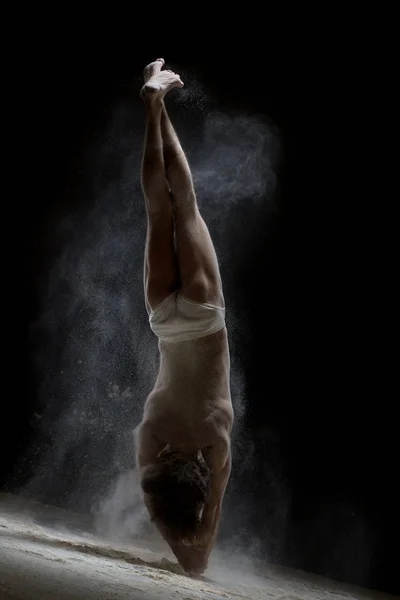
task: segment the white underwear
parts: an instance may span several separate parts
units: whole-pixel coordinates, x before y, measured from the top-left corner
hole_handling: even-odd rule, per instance
[[[190,300],[176,292],[174,292],[162,301],[150,315],[149,320],[150,326],[155,335],[163,341],[172,343],[192,340],[207,336],[220,330],[225,327],[225,309],[213,305],[200,303]]]

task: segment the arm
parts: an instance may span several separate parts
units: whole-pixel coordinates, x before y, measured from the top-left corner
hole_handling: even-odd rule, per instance
[[[181,566],[189,573],[199,575],[206,570],[209,557],[217,535],[223,500],[231,469],[231,454],[229,437],[221,436],[219,441],[213,445],[203,450],[203,456],[210,469],[211,475],[211,486],[208,500],[204,508],[199,532],[195,541],[188,543],[179,542],[165,537]]]
[[[150,469],[156,462],[159,454],[165,445],[165,443],[158,439],[156,433],[156,429],[154,425],[151,421],[143,421],[135,430],[134,435],[136,447],[136,468],[139,473],[139,478],[141,485],[147,469]],[[154,517],[151,504],[148,500],[148,498],[142,487],[144,503],[152,521]]]
[[[217,443],[203,451],[204,458],[210,468],[211,476],[211,484],[209,497],[203,510],[201,532],[199,538],[199,549],[201,549],[207,559],[215,542],[218,530],[225,491],[230,477],[231,469],[231,454],[230,441],[228,435],[223,435]]]

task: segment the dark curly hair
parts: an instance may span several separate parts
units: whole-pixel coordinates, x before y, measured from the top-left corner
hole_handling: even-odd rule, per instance
[[[191,539],[195,537],[200,522],[199,514],[209,494],[210,482],[210,471],[204,460],[197,458],[187,457],[175,451],[166,450],[157,458],[157,463],[146,468],[141,484],[142,488],[150,503],[153,520],[162,524],[168,531],[169,535],[176,539]]]

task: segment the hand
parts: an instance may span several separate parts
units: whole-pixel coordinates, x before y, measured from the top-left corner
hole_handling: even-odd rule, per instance
[[[170,545],[178,561],[184,570],[189,574],[201,575],[207,569],[208,563],[208,554],[203,547],[191,544],[187,545],[181,542],[177,543],[176,542],[171,544]]]

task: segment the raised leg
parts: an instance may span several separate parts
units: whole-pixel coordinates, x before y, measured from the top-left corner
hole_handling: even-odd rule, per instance
[[[199,211],[189,164],[171,122],[164,103],[161,118],[161,126],[166,174],[171,192],[175,223],[176,246],[182,295],[197,302],[208,303],[223,307],[224,303],[222,285],[217,257],[209,231]]]
[[[163,96],[172,87],[180,85],[180,81],[178,77],[165,72],[159,77],[164,61],[160,59],[147,66],[144,73],[145,84],[140,92],[146,107],[146,130],[141,172],[141,182],[146,204],[147,216],[147,230],[144,266],[144,282],[146,306],[149,313],[177,287],[179,280],[176,255],[174,247],[174,217],[169,188],[167,180],[163,154],[163,145],[161,131],[161,118],[163,107]]]
[[[200,213],[198,206],[189,165],[176,133],[169,118],[164,102],[164,96],[171,88],[184,86],[179,76],[168,70],[161,70],[164,64],[164,59],[159,59],[146,67],[144,74],[145,84],[142,89],[142,96],[145,100],[148,113],[148,132],[153,120],[156,121],[157,167],[157,177],[154,179],[154,169],[149,169],[148,186],[144,183],[145,168],[142,169],[142,180],[144,192],[147,197],[159,198],[160,201],[147,202],[149,215],[151,210],[150,204],[156,206],[163,205],[163,211],[167,210],[166,194],[169,194],[168,210],[172,212],[172,223],[175,229],[168,229],[168,258],[165,254],[163,263],[158,262],[160,240],[153,241],[156,248],[154,264],[151,260],[150,243],[154,236],[148,234],[147,267],[147,298],[154,297],[159,301],[167,296],[178,283],[182,294],[194,301],[224,306],[222,286],[217,257],[209,231]],[[171,263],[170,251],[177,256],[177,264],[173,273],[165,268],[164,262]],[[149,186],[158,188],[146,191]],[[154,282],[151,273],[157,274]],[[166,247],[164,234],[162,246]],[[154,268],[149,269],[150,261]],[[144,163],[146,159],[145,150]]]

